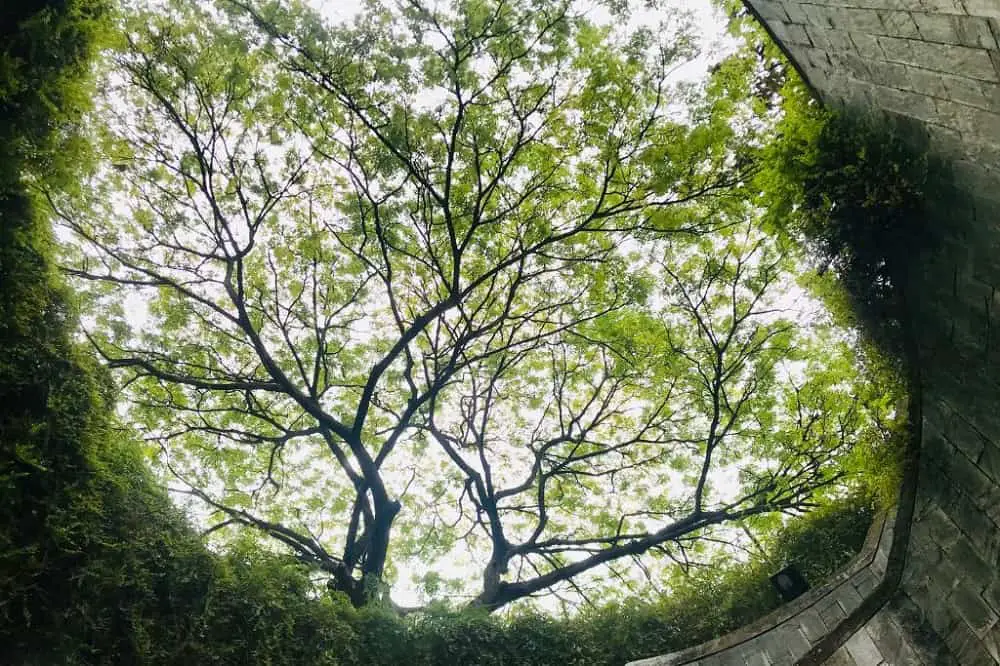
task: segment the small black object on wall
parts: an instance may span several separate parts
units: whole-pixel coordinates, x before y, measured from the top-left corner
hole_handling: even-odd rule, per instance
[[[794,564],[789,564],[775,574],[770,577],[771,583],[781,596],[784,601],[790,601],[800,596],[809,589],[809,585],[803,576],[795,566]]]

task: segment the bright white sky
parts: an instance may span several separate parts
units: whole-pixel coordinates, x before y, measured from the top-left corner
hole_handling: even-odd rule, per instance
[[[718,54],[727,49],[726,19],[711,0],[646,0],[642,3],[632,0],[631,5],[649,5],[649,7],[641,7],[633,12],[631,27],[656,26],[667,17],[685,14],[690,15],[697,34],[702,40],[702,52],[705,56],[694,61],[676,73],[679,79],[696,80],[702,78]],[[306,0],[309,4],[332,23],[348,21],[358,13],[365,4],[362,0]],[[578,6],[597,23],[608,23],[611,19],[609,12],[596,0],[579,0]],[[431,0],[431,6],[442,3]],[[531,0],[515,0],[522,3]]]

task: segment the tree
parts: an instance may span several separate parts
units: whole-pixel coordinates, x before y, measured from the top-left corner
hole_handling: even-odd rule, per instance
[[[672,82],[671,72],[695,53],[686,33],[623,32],[588,20],[568,2],[465,1],[441,9],[410,0],[391,10],[372,2],[351,25],[330,28],[303,6],[233,1],[203,9],[180,2],[130,19],[108,83],[103,113],[108,166],[91,182],[87,199],[50,202],[77,242],[70,273],[97,286],[89,337],[111,368],[118,370],[135,420],[179,491],[198,499],[218,520],[210,532],[245,526],[269,535],[321,570],[359,606],[379,595],[394,560],[452,559],[460,546],[478,554],[482,581],[470,603],[493,610],[515,600],[572,587],[583,596],[582,574],[656,553],[680,560],[716,526],[807,508],[815,496],[845,475],[837,463],[871,421],[856,397],[849,347],[832,332],[809,339],[781,317],[781,285],[788,280],[789,252],[760,234],[738,190],[751,173],[752,127],[737,84],[722,82],[707,90]],[[836,372],[818,372],[820,349]],[[144,315],[124,313],[141,302],[149,305]]]

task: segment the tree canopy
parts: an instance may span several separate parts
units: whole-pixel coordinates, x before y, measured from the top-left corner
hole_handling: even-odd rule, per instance
[[[706,542],[772,529],[779,514],[804,511],[848,482],[850,451],[884,435],[895,406],[863,377],[849,334],[794,302],[797,250],[763,230],[753,191],[762,133],[772,120],[753,57],[724,61],[706,86],[676,80],[672,73],[698,53],[688,28],[635,28],[613,7],[610,21],[597,21],[571,2],[368,3],[352,22],[332,26],[304,4],[224,0],[204,7],[177,1],[126,15],[93,121],[105,163],[78,193],[48,199],[69,234],[68,271],[90,289],[87,336],[119,380],[130,423],[139,430],[172,490],[195,501],[216,538],[248,530],[271,537],[324,574],[358,606],[386,596],[386,584],[415,576],[431,597],[447,595],[490,610],[545,593],[584,599],[606,579],[625,583],[691,562]]]

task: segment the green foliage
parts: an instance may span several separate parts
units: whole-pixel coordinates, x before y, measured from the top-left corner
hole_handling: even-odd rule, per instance
[[[88,107],[92,78],[90,74],[92,56],[107,37],[108,3],[104,0],[14,0],[5,4],[0,35],[0,119],[0,173],[5,187],[10,187],[24,175],[24,169],[29,169],[35,177],[44,177],[51,183],[68,184],[74,177],[86,146],[75,127],[80,112]]]
[[[906,303],[906,290],[913,288],[912,268],[933,248],[939,244],[946,229],[937,213],[952,199],[946,165],[928,151],[926,136],[914,123],[896,116],[877,116],[857,109],[830,111],[809,100],[802,84],[794,81],[787,91],[784,116],[778,127],[780,137],[765,149],[761,182],[772,225],[805,241],[822,263],[821,273],[830,268],[847,298],[840,312],[890,358],[901,359],[906,355],[904,323],[914,314]],[[833,301],[844,298],[828,289]]]
[[[672,651],[722,635],[759,618],[782,604],[768,577],[787,564],[795,563],[812,587],[820,584],[861,549],[873,515],[872,505],[865,500],[845,499],[827,504],[823,508],[790,522],[762,545],[763,552],[757,552],[747,563],[720,562],[695,570],[672,589],[671,594],[659,603],[640,606],[633,612],[637,615],[634,629],[621,622],[610,635],[622,636],[611,648],[634,657]],[[609,651],[606,663],[613,663],[613,652]],[[661,624],[657,631],[649,631],[652,624]],[[607,614],[613,618],[617,611],[608,608]],[[649,644],[661,640],[665,644]],[[667,638],[657,638],[662,632]]]
[[[956,197],[947,164],[929,150],[926,131],[913,121],[893,114],[878,115],[856,108],[833,110],[820,106],[796,77],[783,88],[783,116],[777,126],[778,136],[763,148],[757,182],[770,229],[794,238],[808,249],[819,269],[803,281],[825,304],[836,320],[856,333],[859,359],[868,382],[869,399],[882,399],[888,419],[877,419],[876,437],[864,437],[853,450],[851,464],[861,493],[883,507],[894,503],[901,479],[901,457],[906,437],[907,393],[915,387],[917,329],[928,325],[915,306],[917,291],[936,278],[925,275],[928,260],[949,236],[961,236],[962,215],[954,215]]]

